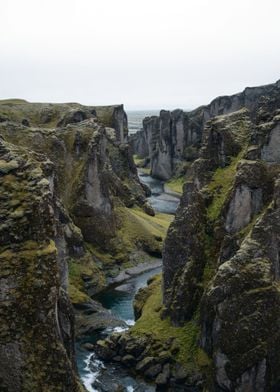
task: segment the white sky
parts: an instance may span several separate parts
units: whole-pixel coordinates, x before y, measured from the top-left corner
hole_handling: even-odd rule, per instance
[[[280,78],[280,27],[279,22],[280,0],[107,0],[0,0],[0,98],[17,97],[33,101],[56,102],[74,101],[86,104],[103,104],[124,103],[127,109],[171,108],[180,107],[189,109],[208,102],[216,96],[241,91],[244,87],[274,82]]]

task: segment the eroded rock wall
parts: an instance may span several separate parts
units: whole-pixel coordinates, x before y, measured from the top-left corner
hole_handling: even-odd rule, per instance
[[[170,178],[176,171],[177,165],[182,161],[192,161],[197,158],[197,149],[201,146],[203,137],[203,130],[207,121],[215,116],[232,113],[244,108],[248,109],[252,121],[257,122],[262,120],[267,121],[271,120],[271,115],[279,106],[279,99],[280,81],[273,84],[257,87],[247,88],[241,93],[230,96],[224,96],[214,99],[209,105],[200,107],[190,112],[184,112],[181,110],[176,110],[171,112],[162,110],[157,119],[154,117],[148,118],[143,121],[143,129],[131,137],[131,143],[134,153],[143,158],[147,158],[150,163],[151,173],[154,176],[165,180]]]
[[[23,145],[47,156],[55,168],[55,175],[51,181],[63,203],[67,213],[71,215],[76,225],[81,229],[84,239],[91,243],[97,244],[106,250],[110,247],[109,241],[116,235],[117,226],[116,215],[114,209],[114,199],[119,199],[125,206],[140,205],[145,202],[145,190],[140,183],[137,174],[128,145],[124,142],[127,136],[127,122],[125,113],[122,106],[114,107],[86,107],[70,104],[67,112],[67,105],[44,105],[23,103],[19,105],[1,105],[0,111],[7,116],[5,121],[1,122],[0,131],[5,139],[13,143]],[[49,115],[47,124],[51,126],[50,120],[55,125],[54,129],[42,127],[42,114],[47,111]],[[20,116],[28,121],[28,126],[21,125]]]
[[[225,100],[227,111],[238,108],[242,102],[248,108],[210,119],[203,130],[200,156],[192,165],[188,173],[183,195],[174,221],[170,226],[165,243],[163,261],[163,291],[165,308],[162,317],[170,317],[173,324],[183,326],[191,320],[200,328],[199,347],[206,353],[212,364],[199,370],[205,375],[205,386],[214,391],[270,391],[279,389],[280,374],[279,369],[279,322],[280,318],[279,261],[280,234],[279,227],[279,185],[280,171],[278,151],[279,123],[279,96],[273,95],[279,86],[275,85],[268,88],[246,91],[233,99]],[[260,94],[268,91],[268,96],[256,101],[256,94]],[[213,112],[218,110],[214,105]],[[266,102],[263,106],[258,102]]]
[[[55,243],[57,232],[61,230],[60,223],[56,219],[56,199],[47,176],[50,172],[50,166],[45,157],[22,148],[11,145],[1,139],[0,144],[1,221],[0,234],[1,304],[0,353],[0,389],[7,392],[48,391],[82,391],[77,378],[74,356],[74,314],[67,294],[64,274],[65,262]]]

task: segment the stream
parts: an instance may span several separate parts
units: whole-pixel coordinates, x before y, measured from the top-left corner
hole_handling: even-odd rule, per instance
[[[141,169],[138,169],[138,174],[140,181],[148,186],[151,190],[151,196],[147,198],[149,202],[155,211],[162,213],[171,214],[175,214],[179,201],[179,196],[165,192],[164,187],[164,181],[159,180],[152,177],[142,172]]]
[[[127,328],[116,327],[107,329],[95,334],[76,344],[76,351],[77,365],[80,377],[87,391],[92,392],[110,392],[114,391],[141,392],[155,392],[155,387],[140,379],[131,376],[126,369],[116,364],[105,364],[97,358],[94,353],[86,350],[83,346],[84,343],[93,343],[100,339],[102,339],[114,332],[122,332],[134,323],[133,300],[136,293],[140,288],[145,287],[149,278],[161,272],[162,267],[157,267],[133,277],[95,296],[94,299],[98,301],[120,319],[126,322]],[[179,198],[164,192],[164,182],[153,178],[143,173],[139,170],[138,174],[141,181],[150,187],[152,193],[148,200],[156,212],[174,214],[178,205]]]

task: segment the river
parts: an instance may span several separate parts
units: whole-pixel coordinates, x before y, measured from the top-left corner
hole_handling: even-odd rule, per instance
[[[151,196],[147,198],[149,202],[156,212],[164,213],[169,214],[175,214],[179,201],[179,196],[175,196],[173,192],[173,194],[165,192],[164,187],[164,181],[159,180],[152,177],[142,172],[141,169],[138,169],[138,174],[140,181],[148,186],[151,190]]]
[[[126,329],[118,327],[107,329],[88,338],[84,341],[76,344],[76,353],[78,370],[82,381],[88,392],[111,392],[117,390],[119,385],[122,389],[119,391],[136,392],[155,392],[154,386],[146,383],[141,379],[134,378],[122,367],[115,364],[105,364],[96,358],[93,352],[90,353],[84,348],[82,343],[86,342],[95,343],[99,338],[104,338],[116,330],[117,333]],[[108,289],[95,297],[102,305],[127,324],[127,328],[134,323],[133,300],[136,293],[141,287],[145,287],[149,278],[161,272],[161,267],[158,267],[133,277],[118,285]],[[164,182],[153,178],[139,171],[139,177],[141,181],[150,187],[152,194],[148,199],[150,203],[157,212],[174,214],[179,201],[178,197],[164,193]]]

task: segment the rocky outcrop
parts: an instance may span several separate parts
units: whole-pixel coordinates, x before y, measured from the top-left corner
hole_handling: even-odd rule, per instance
[[[76,237],[82,235],[83,240],[99,247],[105,251],[117,251],[114,241],[117,236],[117,231],[122,225],[116,207],[122,206],[129,207],[136,205],[141,206],[145,204],[145,194],[146,190],[139,181],[136,169],[128,145],[124,143],[127,131],[126,116],[121,106],[113,107],[85,107],[75,104],[54,105],[48,104],[4,104],[0,105],[0,110],[11,120],[2,122],[0,132],[7,141],[24,146],[47,156],[55,168],[53,176],[50,180],[52,185],[56,190],[64,207],[64,219],[68,221],[67,215],[72,217],[74,224],[80,229],[76,229]],[[23,125],[17,121],[21,116],[28,119],[29,127]],[[77,253],[81,252],[81,240],[79,245],[72,246],[72,251]]]
[[[148,381],[154,380],[159,388],[166,388],[171,387],[179,391],[183,381],[187,378],[183,368],[176,364],[175,357],[176,349],[172,345],[173,341],[171,339],[163,344],[161,342],[154,340],[149,335],[140,337],[136,337],[131,334],[114,334],[104,340],[99,340],[95,346],[95,351],[99,358],[107,362],[112,362],[116,364],[121,364],[134,374],[143,376]]]
[[[202,245],[205,239],[205,208],[202,197],[197,190],[194,184],[190,182],[186,183],[184,193],[179,207],[176,214],[177,219],[170,226],[165,243],[164,253],[165,261],[172,260],[172,262],[165,262],[163,266],[164,288],[164,302],[169,310],[168,314],[172,315],[173,320],[176,325],[191,318],[197,306],[202,293],[202,289],[200,284],[204,268],[206,258],[204,250]],[[186,204],[188,208],[183,207]]]
[[[257,221],[251,232],[243,241],[240,248],[232,258],[222,264],[218,269],[215,277],[206,291],[202,301],[202,324],[201,345],[213,359],[216,371],[216,382],[220,389],[239,391],[247,390],[262,391],[279,388],[279,350],[280,336],[278,326],[280,315],[279,268],[278,254],[279,250],[279,229],[278,224],[279,218],[278,181],[277,181],[273,201],[269,208]]]
[[[149,331],[139,334],[137,328],[132,327],[131,330],[125,333],[115,333],[103,340],[96,341],[95,352],[101,360],[123,366],[136,376],[140,375],[149,382],[154,381],[158,390],[184,391],[185,386],[184,384],[187,378],[187,374],[186,370],[182,364],[178,363],[178,354],[180,350],[180,344],[174,336],[170,336],[166,339],[159,336],[154,336],[153,331]],[[160,286],[160,281],[159,277],[153,277],[148,282],[148,286],[140,290],[136,296],[134,303],[135,318],[143,321],[143,318],[153,318],[153,314],[147,314],[146,303],[157,293]],[[160,323],[155,323],[154,330],[158,327],[161,328]],[[161,329],[161,334],[166,335],[167,330]],[[159,313],[159,308],[154,310]]]
[[[208,106],[202,106],[197,109],[190,112],[184,112],[181,110],[176,110],[171,112],[163,110],[160,112],[159,117],[146,118],[143,122],[143,129],[131,137],[130,142],[134,153],[150,162],[151,174],[156,177],[166,180],[176,173],[177,168],[181,161],[192,161],[197,158],[197,150],[201,147],[203,139],[203,130],[207,121],[215,116],[232,113],[244,108],[249,111],[252,122],[270,121],[275,110],[279,108],[279,98],[280,82],[277,83],[259,87],[247,88],[241,93],[230,96],[224,96],[216,98]]]
[[[165,307],[162,313],[163,317],[170,317],[172,323],[182,328],[192,320],[200,329],[197,349],[202,349],[210,360],[208,365],[199,369],[204,378],[204,385],[214,391],[267,391],[278,390],[280,380],[278,348],[279,344],[278,324],[280,315],[279,270],[279,248],[280,244],[279,217],[279,179],[280,173],[278,147],[279,123],[279,96],[279,83],[259,89],[246,89],[244,93],[228,99],[219,99],[212,103],[211,113],[216,113],[222,101],[224,110],[238,109],[241,103],[248,108],[215,117],[207,122],[203,131],[199,157],[189,169],[182,199],[174,221],[170,226],[164,248],[163,265],[163,299]]]
[[[1,219],[0,234],[1,284],[0,379],[1,390],[9,392],[36,391],[82,391],[77,378],[74,357],[74,314],[66,291],[65,262],[55,243],[57,234],[62,228],[56,217],[56,200],[50,181],[46,178],[52,173],[49,161],[43,156],[9,144],[0,139],[0,148]]]

